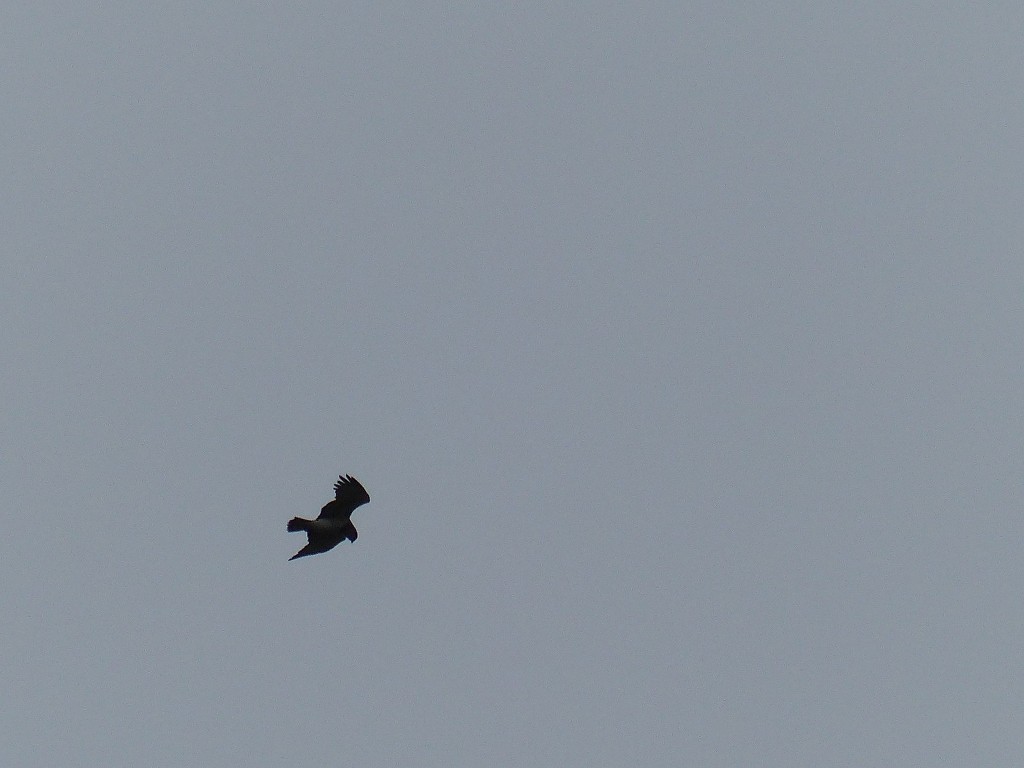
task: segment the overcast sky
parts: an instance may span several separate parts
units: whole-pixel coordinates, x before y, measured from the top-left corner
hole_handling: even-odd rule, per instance
[[[66,2],[10,5],[0,25],[0,201],[4,221],[0,267],[0,482],[3,488],[0,759],[17,767],[486,766],[1019,766],[1024,759],[1023,328],[1022,10],[1015,3],[746,3]],[[360,539],[317,557],[287,562],[305,540],[284,530],[291,515],[316,516],[339,472],[356,475],[373,499],[353,516]]]

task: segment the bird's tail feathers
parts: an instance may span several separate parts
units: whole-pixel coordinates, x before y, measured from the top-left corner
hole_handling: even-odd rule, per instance
[[[287,524],[287,532],[308,531],[312,523],[310,520],[298,517],[293,517]]]

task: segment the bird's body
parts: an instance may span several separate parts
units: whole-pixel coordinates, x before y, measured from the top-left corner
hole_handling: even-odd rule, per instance
[[[318,518],[314,520],[297,517],[291,519],[286,527],[289,532],[305,531],[309,542],[305,546],[289,560],[328,551],[345,539],[354,542],[358,534],[351,520],[351,514],[359,506],[369,501],[369,496],[361,484],[350,476],[340,476],[335,485],[336,498],[324,505]]]

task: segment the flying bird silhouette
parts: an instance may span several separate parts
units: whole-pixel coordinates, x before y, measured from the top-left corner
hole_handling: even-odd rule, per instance
[[[358,534],[350,518],[353,510],[369,501],[369,495],[358,480],[350,476],[341,475],[334,486],[335,498],[322,507],[320,515],[314,520],[297,517],[292,518],[287,525],[287,532],[305,531],[309,543],[288,560],[326,552],[346,539],[354,543]]]

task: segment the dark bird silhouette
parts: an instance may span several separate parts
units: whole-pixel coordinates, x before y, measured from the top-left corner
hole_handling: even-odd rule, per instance
[[[369,501],[369,495],[357,479],[342,475],[334,486],[336,498],[322,507],[320,515],[314,520],[297,517],[292,518],[287,525],[288,532],[305,531],[309,542],[289,560],[328,551],[346,539],[354,543],[358,535],[356,529],[350,519],[353,510]]]

